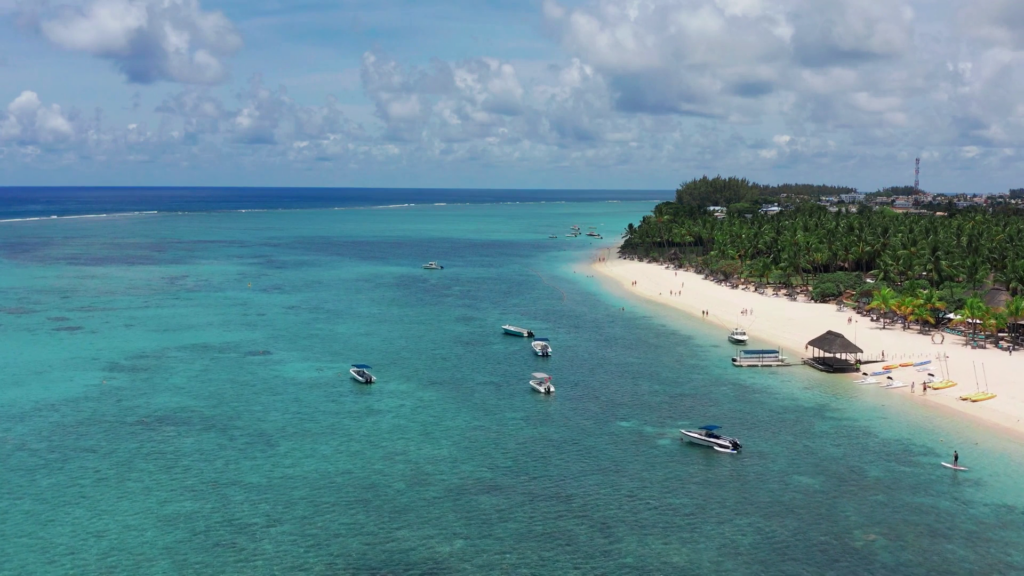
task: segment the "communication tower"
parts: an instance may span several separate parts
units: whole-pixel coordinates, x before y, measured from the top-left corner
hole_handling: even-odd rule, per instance
[[[920,158],[916,158],[915,163],[915,176],[914,187],[916,193],[920,191],[919,185],[920,163]]]

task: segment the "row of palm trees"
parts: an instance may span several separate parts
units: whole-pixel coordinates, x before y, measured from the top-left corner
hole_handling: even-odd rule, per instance
[[[908,328],[910,323],[918,322],[922,333],[926,325],[935,325],[940,314],[947,309],[947,304],[942,301],[941,292],[934,290],[919,290],[913,293],[900,296],[892,288],[884,287],[874,292],[872,301],[865,307],[869,310],[876,310],[882,314],[882,329],[886,327],[885,313],[891,312],[901,318],[904,330]],[[981,298],[974,296],[967,298],[961,308],[955,312],[951,325],[968,327],[972,339],[980,333],[996,336],[1000,331],[1009,327],[1012,335],[1016,335],[1017,323],[1024,319],[1024,296],[1018,295],[1009,300],[1004,307],[989,307]]]
[[[991,281],[1005,286],[1012,295],[1024,293],[1024,218],[1015,215],[974,212],[942,216],[900,214],[889,210],[864,210],[852,214],[843,210],[833,213],[815,204],[806,204],[777,214],[719,218],[706,211],[686,210],[671,201],[660,205],[637,226],[630,224],[625,231],[621,250],[624,254],[701,266],[709,271],[734,270],[744,277],[767,280],[774,275],[783,277],[787,284],[805,284],[817,274],[846,271],[872,275],[876,281],[897,287],[914,281],[918,288],[940,288],[948,283],[962,284],[968,290],[977,290]]]

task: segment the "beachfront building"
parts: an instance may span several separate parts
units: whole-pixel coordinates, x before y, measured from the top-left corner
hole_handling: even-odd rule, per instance
[[[841,201],[847,204],[856,204],[861,203],[865,201],[865,195],[858,193],[851,194],[844,194],[838,195]]]
[[[811,352],[811,357],[803,359],[804,363],[823,372],[836,373],[856,372],[860,364],[860,356],[864,351],[841,334],[830,330],[807,343],[808,348]]]

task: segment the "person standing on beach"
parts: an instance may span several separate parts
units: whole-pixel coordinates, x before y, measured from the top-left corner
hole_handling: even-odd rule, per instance
[[[911,388],[911,393],[913,394],[915,390],[915,383],[916,382],[912,381]]]
[[[922,394],[925,395],[926,395],[928,387],[928,386],[927,382],[924,382],[922,387],[923,391]]]

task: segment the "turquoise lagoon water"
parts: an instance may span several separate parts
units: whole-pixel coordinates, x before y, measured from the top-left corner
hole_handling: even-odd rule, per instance
[[[595,226],[609,238],[652,207],[647,202],[424,206],[388,209],[176,214],[116,218],[6,223],[0,229],[0,574],[688,574],[1000,574],[1024,572],[1024,457],[1019,446],[921,408],[800,369],[761,372],[734,370],[726,361],[732,350],[718,331],[629,297],[589,276],[585,262],[603,241],[562,237],[569,225]],[[718,423],[744,440],[745,453],[732,457],[679,442],[679,427]],[[536,358],[525,340],[501,335],[502,323],[521,324],[552,340],[554,357]],[[372,364],[380,381],[371,387],[354,384],[345,372],[351,362]],[[553,374],[558,393],[544,398],[528,389],[529,374],[539,370]],[[957,476],[937,465],[956,447],[973,471]],[[441,260],[444,272],[420,270],[427,260]]]

